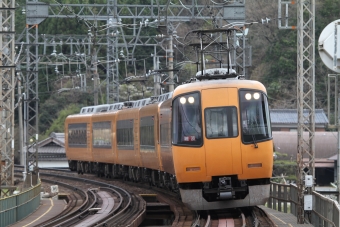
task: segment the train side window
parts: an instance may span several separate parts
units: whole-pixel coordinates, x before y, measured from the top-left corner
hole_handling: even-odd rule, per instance
[[[170,122],[166,122],[168,123],[164,123],[160,125],[160,145],[163,146],[169,146],[171,142],[171,132],[170,134],[171,127]]]
[[[237,137],[238,133],[237,124],[237,111],[236,107],[218,107],[216,108],[209,108],[205,109],[205,126],[206,137],[209,139],[216,138],[220,138]]]
[[[177,145],[192,146],[202,146],[202,127],[200,99],[199,93],[197,91],[196,93],[192,93],[180,96],[175,98],[173,102],[172,115],[173,123],[172,132],[173,144]]]
[[[123,120],[117,121],[117,123],[116,128],[117,126],[116,132],[117,148],[120,150],[133,150],[134,148],[133,130],[134,120],[132,119],[128,119],[130,120]]]
[[[69,124],[68,127],[68,146],[71,147],[87,147],[87,135],[86,131],[87,125],[86,123],[79,123],[75,124]]]
[[[111,136],[112,135],[111,128],[111,122],[107,121],[105,122],[94,122],[93,125],[93,134],[92,132],[93,138],[93,147],[98,148],[110,148],[112,147]]]
[[[151,151],[149,150],[154,150],[155,148],[154,125],[154,116],[150,116],[146,117],[142,117],[140,120],[140,149],[142,150],[146,150]]]

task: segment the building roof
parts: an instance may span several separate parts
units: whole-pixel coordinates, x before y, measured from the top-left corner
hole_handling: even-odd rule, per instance
[[[37,143],[38,149],[38,153],[40,154],[44,153],[45,154],[65,154],[65,138],[64,133],[51,133],[49,137]],[[33,148],[31,146],[30,151],[31,153]],[[26,149],[25,147],[24,150]]]
[[[297,110],[295,109],[272,109],[270,110],[271,120],[272,124],[297,124],[298,122],[298,117]],[[315,124],[328,124],[328,119],[326,115],[323,110],[324,109],[316,109],[315,112]],[[308,114],[307,110],[304,110],[304,116],[308,116]]]
[[[57,133],[53,132],[50,134],[50,138],[51,137],[63,143],[64,145],[65,141],[65,133]]]

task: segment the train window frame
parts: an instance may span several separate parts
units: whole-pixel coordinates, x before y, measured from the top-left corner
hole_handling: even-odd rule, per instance
[[[235,138],[239,136],[239,132],[238,121],[239,121],[238,116],[238,108],[235,106],[218,106],[214,107],[209,107],[204,109],[204,121],[205,133],[205,137],[208,139],[216,139]],[[227,125],[227,135],[223,135],[219,134],[209,137],[207,131],[208,131],[207,116],[208,116],[207,111],[215,109],[224,109],[222,108],[226,109],[228,115],[229,111],[233,111],[233,113],[236,118],[236,122],[233,122],[233,119],[230,120],[232,125]],[[233,132],[235,125],[236,127],[236,135],[234,135],[234,132]],[[229,136],[229,128],[232,129],[231,131],[232,136]],[[229,118],[230,117],[232,118],[233,116],[232,114],[231,116],[228,116],[227,121],[230,121]]]
[[[194,147],[198,148],[203,146],[204,141],[203,136],[202,114],[201,96],[201,92],[199,91],[191,91],[193,92],[189,92],[180,94],[173,98],[171,108],[172,111],[171,116],[172,121],[171,124],[171,143],[173,146],[190,147]],[[195,95],[196,93],[198,97],[198,105],[197,109],[199,110],[200,126],[200,131],[201,129],[199,143],[195,144],[196,143],[189,143],[193,141],[187,141],[179,143],[174,141],[174,128],[175,120],[174,115],[175,105],[174,105],[176,101],[180,99],[182,97],[191,95]]]
[[[155,150],[156,144],[155,129],[156,131],[155,122],[155,116],[154,115],[150,116],[140,117],[139,132],[139,139],[140,149],[143,150]],[[148,137],[147,136],[152,130],[152,136]],[[148,143],[150,144],[145,144]]]
[[[171,136],[171,130],[172,122],[168,122],[160,124],[159,124],[160,142],[160,146],[163,147],[167,147],[171,146],[171,141],[172,143]]]
[[[95,148],[111,149],[112,147],[112,126],[111,121],[102,121],[100,122],[93,122],[92,131],[92,147]],[[110,140],[108,144],[96,144],[98,139],[94,137],[98,136],[102,136],[104,141]],[[104,132],[109,129],[109,133]]]
[[[68,135],[67,133],[68,138],[67,139],[68,143],[68,147],[86,148],[87,146],[87,123],[71,123],[70,125],[69,123],[67,127],[68,131]],[[80,141],[84,143],[76,143],[72,141]],[[72,134],[78,134],[78,136],[72,136]],[[74,131],[74,133],[71,133],[71,131]],[[71,140],[71,144],[70,142]]]
[[[116,141],[117,145],[116,145],[118,150],[134,150],[134,125],[134,119],[126,119],[122,120],[117,120],[116,123]],[[126,139],[123,139],[123,141],[121,141],[121,135],[125,136]],[[118,144],[121,142],[123,142],[123,144]]]
[[[272,140],[272,134],[271,123],[269,107],[268,101],[268,97],[266,93],[264,91],[256,89],[247,89],[243,88],[245,89],[239,89],[239,107],[240,128],[240,132],[242,140],[242,143],[247,145],[252,144],[259,142],[264,142],[270,140]],[[267,132],[268,134],[266,138],[258,138],[255,136],[259,134],[251,134],[251,138],[250,136],[246,141],[244,126],[244,117],[242,117],[244,108],[242,101],[243,97],[242,96],[242,92],[246,93],[247,92],[254,94],[256,93],[260,93],[260,96],[262,101],[260,102],[264,102],[263,97],[265,97],[266,105],[261,104],[261,108],[266,107],[265,108],[264,112],[262,109],[264,116],[266,117],[266,124]]]

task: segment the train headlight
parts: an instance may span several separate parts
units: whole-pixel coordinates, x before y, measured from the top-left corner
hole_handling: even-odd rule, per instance
[[[252,99],[251,98],[251,94],[250,93],[246,93],[245,95],[245,99],[248,100]]]
[[[253,96],[255,100],[258,100],[260,97],[260,95],[257,91],[256,94],[255,92]]]
[[[180,99],[180,103],[183,104],[187,103],[186,102],[186,98],[185,97],[181,97]]]
[[[189,97],[188,100],[188,102],[192,104],[193,102],[194,104],[195,99],[194,101],[194,97]]]

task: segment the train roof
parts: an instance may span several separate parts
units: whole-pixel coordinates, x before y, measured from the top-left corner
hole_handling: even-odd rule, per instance
[[[110,106],[109,104],[103,104],[105,105],[101,105],[93,106],[83,107],[80,112],[82,114],[98,113],[99,112],[106,112]]]
[[[265,92],[266,92],[266,89],[263,84],[257,81],[233,78],[231,79],[206,80],[202,81],[198,81],[181,85],[176,88],[174,92],[173,96],[177,96],[178,94],[187,93],[193,91],[200,91],[204,89],[211,89],[225,87],[234,87],[239,89],[241,88],[245,88],[261,90]]]
[[[80,114],[90,114],[102,112],[111,112],[119,110],[125,108],[140,108],[147,105],[155,103],[160,103],[164,101],[172,98],[173,92],[167,92],[169,93],[162,94],[158,96],[154,96],[149,98],[140,99],[140,100],[121,102],[112,104],[107,104],[95,106],[92,106],[84,107],[80,110]]]

